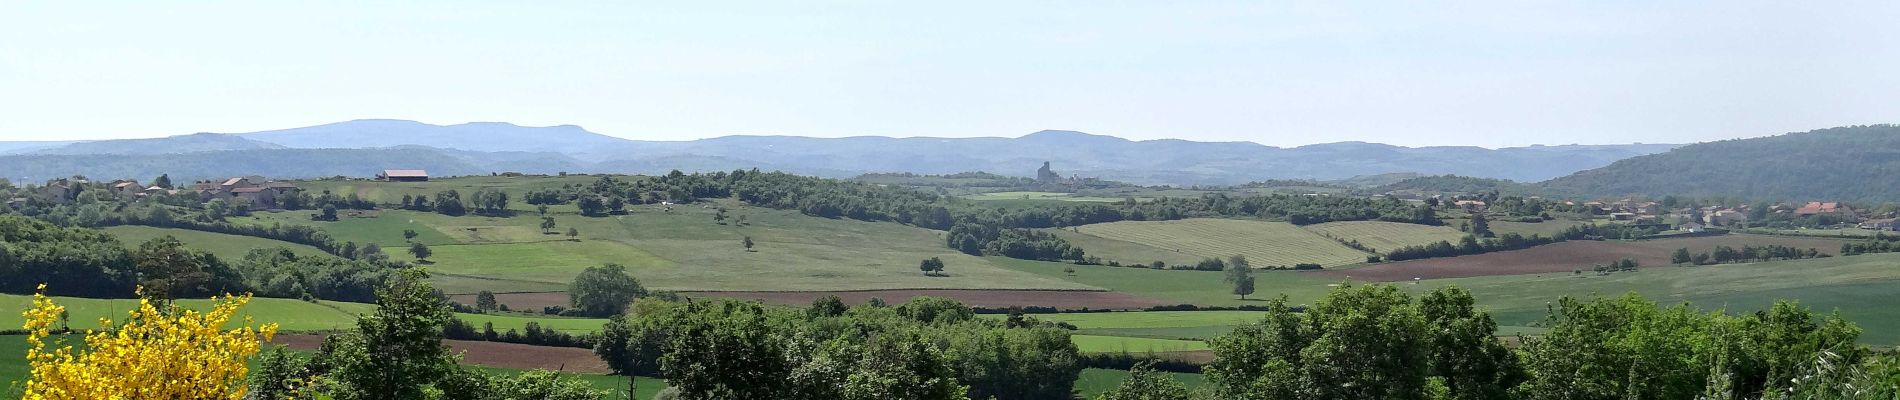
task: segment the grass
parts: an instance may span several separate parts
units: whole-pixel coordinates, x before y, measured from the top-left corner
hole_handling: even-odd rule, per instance
[[[1255,271],[1256,292],[1244,301],[1229,292],[1231,286],[1223,281],[1223,273],[1211,271],[1175,271],[1140,268],[1093,266],[1078,266],[1061,263],[995,258],[995,262],[1009,268],[1148,298],[1183,304],[1229,306],[1265,304],[1262,300],[1284,294],[1295,304],[1308,304],[1324,295],[1331,289],[1328,285],[1340,283],[1335,278],[1294,271]],[[1064,272],[1064,268],[1072,268],[1076,271],[1072,276]]]
[[[1315,233],[1339,240],[1354,240],[1379,252],[1385,252],[1408,246],[1423,246],[1441,241],[1456,243],[1466,234],[1450,227],[1379,221],[1347,221],[1310,225],[1302,228]]]
[[[1205,340],[1230,331],[1236,326],[1257,321],[1263,313],[1246,311],[1151,311],[1147,312],[1128,312],[1041,314],[1029,316],[1038,320],[1068,323],[1077,327],[1076,333],[1086,335],[1132,337],[1144,338]],[[1002,315],[986,315],[986,317],[1002,318]]]
[[[182,229],[139,226],[117,226],[103,229],[117,238],[131,248],[135,248],[140,244],[153,239],[165,236],[172,236],[191,248],[210,252],[225,260],[237,260],[248,254],[252,249],[269,248],[284,248],[301,255],[328,255],[322,251],[311,246],[288,242],[247,236],[224,234]]]
[[[1482,305],[1489,307],[1502,325],[1531,325],[1543,319],[1548,304],[1561,296],[1613,296],[1634,292],[1663,304],[1691,303],[1705,310],[1726,309],[1732,312],[1745,312],[1765,308],[1777,299],[1795,300],[1822,313],[1836,310],[1865,329],[1862,341],[1869,344],[1900,345],[1900,309],[1891,306],[1891,294],[1900,289],[1900,252],[1858,256],[1695,267],[1650,267],[1631,273],[1618,273],[1602,276],[1592,274],[1574,275],[1568,273],[1427,280],[1415,285],[1407,284],[1402,287],[1418,291],[1453,285],[1470,290]]]
[[[1107,369],[1084,369],[1076,383],[1076,391],[1080,398],[1091,399],[1117,387],[1131,375],[1128,371]],[[1197,388],[1204,382],[1204,376],[1200,374],[1167,372],[1167,374],[1183,384],[1190,390]]]
[[[1070,336],[1080,352],[1088,353],[1112,353],[1123,352],[1134,353],[1196,351],[1209,349],[1206,342],[1195,340],[1164,339],[1120,336],[1078,335]]]
[[[1545,237],[1553,237],[1570,227],[1588,224],[1590,222],[1567,220],[1553,220],[1534,223],[1492,220],[1487,224],[1494,234],[1515,233],[1525,236],[1536,234]],[[1456,243],[1456,237],[1452,242]]]
[[[290,299],[254,298],[240,310],[237,323],[247,315],[258,323],[277,323],[283,331],[330,331],[354,329],[356,316],[373,312],[376,306],[368,304],[324,301],[313,303]],[[535,322],[546,328],[576,333],[597,331],[605,323],[605,319],[572,318],[510,314],[477,314],[457,313],[456,316],[479,327],[486,322],[493,322],[497,331],[522,330],[528,322]],[[54,297],[54,301],[68,310],[70,327],[77,329],[96,328],[98,319],[105,318],[121,321],[138,302],[134,299],[98,299],[63,297]],[[0,310],[10,310],[0,314],[0,326],[17,327],[23,325],[24,319],[18,312],[31,306],[31,296],[0,294]],[[200,310],[208,308],[212,301],[204,299],[183,299],[175,301],[182,306]]]
[[[1153,248],[1141,254],[1115,254],[1131,246],[1113,246],[1098,250],[1083,243],[1084,248],[1105,259],[1120,260],[1142,260],[1160,251],[1170,251],[1197,258],[1245,255],[1254,266],[1289,266],[1299,263],[1313,263],[1331,267],[1364,262],[1367,254],[1344,246],[1332,240],[1288,223],[1226,219],[1189,219],[1174,221],[1128,221],[1078,226],[1078,233]]]
[[[1073,193],[1014,191],[1012,192],[993,192],[973,194],[961,196],[966,199],[980,201],[1019,200],[1051,200],[1081,202],[1113,202],[1122,201],[1124,198],[1114,197],[1086,196],[1079,196]]]
[[[452,295],[486,290],[504,292],[561,290],[584,268],[609,263],[623,264],[649,288],[667,290],[790,290],[795,291],[938,288],[963,289],[1051,289],[1090,290],[1095,288],[1001,267],[989,259],[961,254],[943,245],[942,232],[889,223],[811,217],[792,211],[764,209],[723,201],[730,217],[746,216],[748,224],[714,224],[714,210],[696,205],[643,205],[631,207],[628,215],[602,217],[556,214],[557,233],[573,227],[581,233],[576,242],[565,236],[542,234],[538,226],[542,219],[530,211],[510,217],[460,216],[398,210],[383,211],[373,217],[347,218],[337,222],[311,222],[295,213],[259,213],[249,219],[258,223],[300,223],[317,225],[339,241],[377,242],[398,259],[409,259],[400,233],[407,228],[423,233],[416,240],[432,245],[431,268],[438,288]],[[936,256],[946,261],[948,277],[927,277],[916,271],[918,261]],[[751,252],[741,246],[741,239],[750,236],[757,245]]]

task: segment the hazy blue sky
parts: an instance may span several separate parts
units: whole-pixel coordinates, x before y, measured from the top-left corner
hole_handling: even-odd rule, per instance
[[[631,5],[626,2],[155,2],[99,3],[0,0],[0,140],[91,139],[276,129],[363,118],[400,118],[435,123],[505,121],[528,125],[576,124],[604,134],[641,139],[686,139],[736,134],[943,136],[1015,136],[1043,129],[1067,129],[1139,139],[1244,140],[1279,146],[1352,140],[1412,145],[1483,145],[1700,141],[1900,120],[1900,1],[1502,2],[1135,2],[838,2],[792,1]]]

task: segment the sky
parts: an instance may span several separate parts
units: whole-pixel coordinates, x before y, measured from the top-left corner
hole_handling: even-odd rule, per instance
[[[821,136],[1017,136],[1045,129],[1073,130],[1138,139],[1249,141],[1278,146],[1344,141],[1497,147],[1535,144],[1686,143],[1900,120],[1900,1],[1691,1],[1303,2],[1008,1],[914,2],[873,1],[647,2],[324,1],[64,2],[0,0],[0,140],[81,140],[269,130],[370,118],[409,119],[438,124],[502,121],[535,126],[574,124],[599,133],[642,140],[682,140],[738,134]]]

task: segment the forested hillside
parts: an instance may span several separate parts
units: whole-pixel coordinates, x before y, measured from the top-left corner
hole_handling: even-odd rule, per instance
[[[1729,140],[1685,146],[1668,152],[1622,160],[1602,168],[1584,171],[1545,182],[1542,186],[1556,193],[1592,197],[1639,195],[1737,196],[1773,200],[1891,201],[1900,198],[1900,186],[1891,185],[1895,176],[1900,176],[1900,125],[1883,124],[1832,128],[1760,138]]]

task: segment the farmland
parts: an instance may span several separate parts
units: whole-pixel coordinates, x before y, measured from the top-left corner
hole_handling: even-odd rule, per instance
[[[1345,221],[1310,225],[1303,228],[1326,237],[1342,240],[1354,240],[1377,251],[1382,252],[1409,246],[1420,246],[1442,241],[1455,243],[1466,234],[1450,227],[1378,221]]]
[[[698,206],[634,205],[629,215],[602,217],[556,214],[557,232],[571,227],[580,233],[576,241],[539,231],[540,216],[522,212],[510,217],[469,216],[455,217],[423,212],[391,210],[329,222],[309,221],[303,213],[258,213],[239,221],[260,224],[307,224],[317,226],[341,241],[378,244],[402,258],[404,229],[420,233],[416,240],[430,245],[435,253],[428,267],[439,274],[434,283],[447,293],[560,291],[579,270],[607,263],[624,264],[650,288],[669,290],[781,290],[804,291],[882,289],[1029,289],[1098,290],[1092,287],[1017,272],[996,266],[990,259],[965,255],[945,247],[939,232],[896,224],[810,217],[791,211],[763,209],[722,201],[732,217],[746,216],[746,223],[714,224],[715,210]],[[941,257],[948,266],[945,277],[925,277],[916,268],[920,259]],[[740,245],[745,236],[757,243],[751,252]]]
[[[159,228],[140,226],[118,226],[104,229],[129,247],[135,247],[146,241],[165,236],[172,236],[190,248],[210,252],[222,258],[233,259],[244,257],[251,249],[266,248],[281,248],[288,249],[300,255],[321,255],[326,253],[311,246],[263,238],[179,229]]]
[[[1077,233],[1124,244],[1113,246],[1089,247],[1089,240],[1078,243],[1106,259],[1127,262],[1146,262],[1169,252],[1180,254],[1176,259],[1192,259],[1245,255],[1254,266],[1289,266],[1300,263],[1313,263],[1325,266],[1339,266],[1363,262],[1368,254],[1344,246],[1332,240],[1288,223],[1226,219],[1188,219],[1173,221],[1128,221],[1080,226]],[[1109,244],[1095,240],[1094,244]]]
[[[1482,305],[1490,307],[1503,325],[1520,325],[1541,320],[1548,302],[1559,296],[1617,295],[1633,291],[1663,303],[1690,302],[1703,309],[1754,310],[1764,308],[1777,299],[1799,300],[1802,304],[1821,312],[1839,309],[1848,319],[1867,329],[1862,341],[1872,344],[1900,345],[1900,310],[1890,306],[1891,294],[1900,289],[1900,254],[1889,254],[1693,267],[1646,267],[1637,272],[1605,275],[1561,273],[1538,275],[1495,276],[1429,280],[1403,287],[1421,291],[1439,287],[1456,286],[1472,291]]]
[[[1693,252],[1709,251],[1716,246],[1731,247],[1777,245],[1806,249],[1814,248],[1825,254],[1837,253],[1843,241],[1831,239],[1738,234],[1732,235],[1629,241],[1570,241],[1526,249],[1447,258],[1439,258],[1387,263],[1343,270],[1322,271],[1318,274],[1367,281],[1399,281],[1420,278],[1428,279],[1495,275],[1554,273],[1567,273],[1579,269],[1590,271],[1594,266],[1629,258],[1650,266],[1667,264],[1671,253],[1678,248],[1686,248]]]

